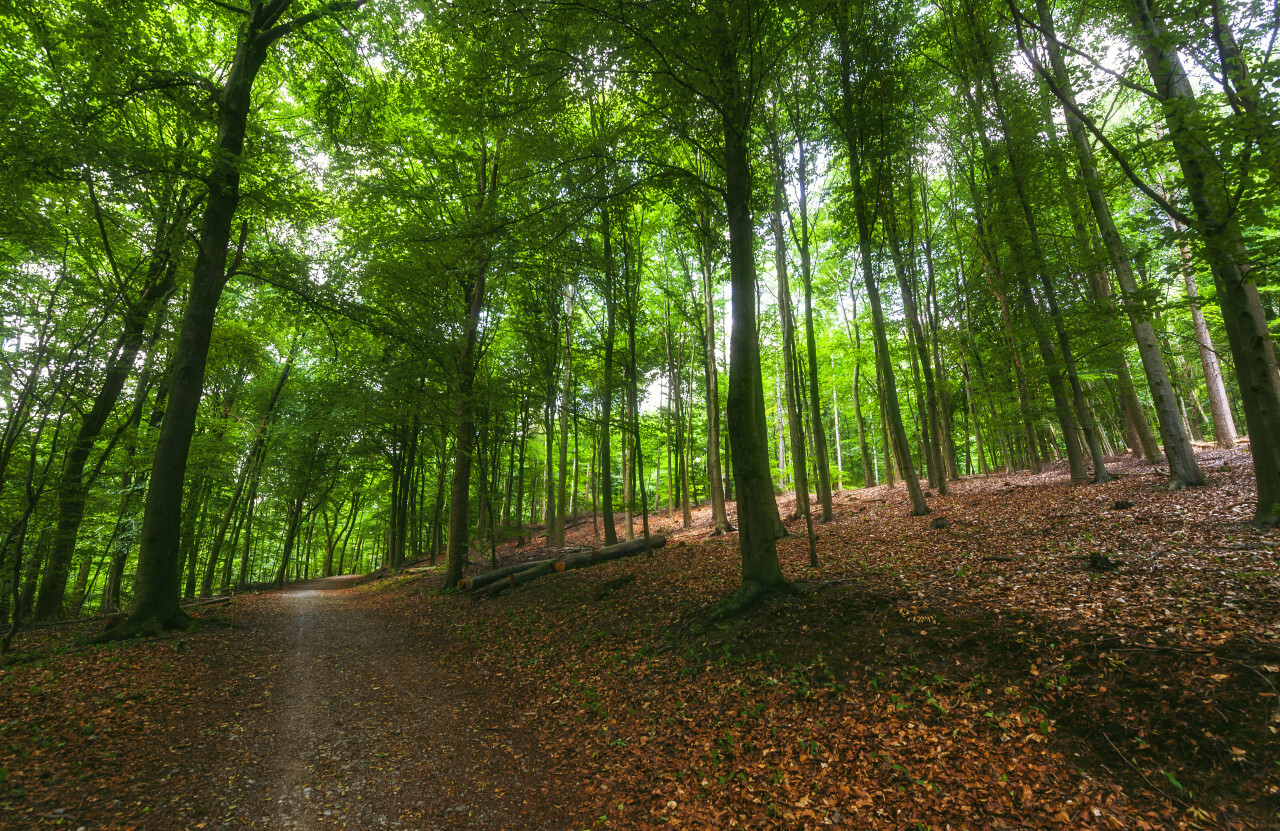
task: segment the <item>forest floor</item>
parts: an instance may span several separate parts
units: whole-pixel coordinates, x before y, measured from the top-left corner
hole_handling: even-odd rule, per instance
[[[802,520],[779,545],[784,571],[808,589],[706,630],[697,621],[738,586],[736,537],[710,538],[705,508],[687,530],[663,513],[650,521],[670,542],[655,554],[547,577],[489,600],[439,592],[434,572],[405,575],[351,588],[248,595],[209,613],[201,630],[157,641],[86,649],[73,647],[69,629],[31,633],[16,645],[30,659],[5,666],[0,686],[0,826],[276,828],[755,828],[1065,829],[1268,828],[1280,827],[1280,533],[1250,526],[1253,492],[1248,455],[1206,450],[1199,457],[1214,486],[1170,493],[1164,474],[1129,460],[1111,459],[1117,482],[1069,486],[1063,469],[968,478],[929,500],[935,517],[909,517],[901,487],[839,492],[834,523],[817,525],[819,568],[810,568]],[[545,556],[533,545],[499,550],[498,564]],[[1095,575],[1087,569],[1089,552],[1105,553],[1119,570]],[[569,533],[572,545],[595,545],[590,519]]]
[[[575,796],[540,769],[530,736],[493,716],[493,703],[471,674],[445,673],[436,658],[448,636],[403,603],[387,604],[352,576],[297,583],[283,591],[243,596],[218,616],[205,616],[198,632],[87,651],[44,643],[49,657],[8,668],[0,684],[4,718],[0,730],[0,828],[183,829],[561,829],[572,827]]]

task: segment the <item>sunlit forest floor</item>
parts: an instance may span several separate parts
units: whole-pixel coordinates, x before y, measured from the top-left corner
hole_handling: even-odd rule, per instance
[[[328,726],[342,717],[363,737],[344,763],[391,771],[379,781],[404,783],[406,794],[368,788],[358,798],[382,801],[372,813],[355,813],[354,795],[331,783],[289,796],[292,827],[340,827],[341,818],[411,828],[475,828],[487,809],[490,827],[520,827],[530,809],[552,828],[683,828],[1273,828],[1280,822],[1280,533],[1251,527],[1253,490],[1247,453],[1205,450],[1199,457],[1214,486],[1172,493],[1159,470],[1112,458],[1117,482],[1069,486],[1064,469],[965,478],[949,496],[930,496],[933,517],[910,517],[901,487],[837,493],[836,522],[816,526],[819,568],[811,568],[803,520],[779,546],[785,572],[805,590],[706,630],[698,622],[738,585],[736,535],[711,539],[705,508],[688,530],[662,512],[650,521],[670,542],[655,554],[547,577],[490,599],[439,593],[433,571],[410,573],[320,597],[328,610],[307,612],[338,650],[317,652],[316,666],[347,668],[318,678],[301,699],[278,676],[300,665],[285,599],[274,593],[237,599],[197,632],[143,644],[67,651],[73,632],[58,629],[26,636],[17,648],[44,658],[7,665],[0,683],[1,824],[106,827],[244,827],[266,815],[217,797],[213,769],[252,800],[280,803],[282,783],[238,769],[252,764],[245,734],[293,731],[282,698]],[[499,564],[540,556],[535,544],[498,551]],[[570,545],[595,545],[590,518],[570,531]],[[1105,553],[1117,570],[1090,572],[1089,553]],[[322,780],[338,769],[322,758],[303,766]],[[324,622],[342,613],[367,622],[323,630]],[[413,657],[384,679],[377,668],[401,654]],[[456,777],[447,790],[415,782],[431,775]],[[439,755],[443,740],[466,758]]]

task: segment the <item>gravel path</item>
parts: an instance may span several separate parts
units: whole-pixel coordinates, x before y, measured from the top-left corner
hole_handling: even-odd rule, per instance
[[[411,607],[385,602],[353,587],[353,578],[328,578],[245,602],[244,627],[231,634],[235,681],[209,704],[225,698],[236,710],[220,715],[216,706],[206,713],[219,738],[206,745],[203,793],[193,794],[193,819],[206,828],[266,828],[549,829],[570,827],[569,790],[543,773],[536,744],[495,715],[511,704],[486,699],[485,692],[444,676],[432,663],[430,629],[410,616]]]

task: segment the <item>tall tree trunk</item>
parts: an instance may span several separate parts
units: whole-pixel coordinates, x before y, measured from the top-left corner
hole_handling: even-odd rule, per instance
[[[833,426],[834,442],[836,451],[837,473],[836,490],[843,492],[843,458],[841,442],[839,404],[835,385],[833,382],[832,390]],[[833,379],[834,377],[834,356],[831,356],[832,361]]]
[[[475,442],[475,381],[480,358],[476,354],[480,336],[480,317],[485,305],[485,281],[489,273],[489,261],[484,257],[477,265],[466,290],[467,322],[462,335],[462,352],[458,360],[457,436],[453,454],[453,486],[449,500],[449,555],[444,567],[444,587],[451,590],[458,583],[467,564],[467,549],[470,542],[471,480],[472,448]],[[476,196],[476,213],[492,209],[489,203],[497,198],[499,165],[496,151],[490,152],[489,145],[481,145],[476,181],[480,191]]]
[[[1237,435],[1222,375],[1217,353],[1200,305],[1190,249],[1185,240],[1179,238],[1180,265],[1192,314],[1193,324],[1215,430],[1216,447],[1229,450],[1235,446]]]
[[[522,396],[520,408],[521,413],[519,429],[516,439],[519,443],[518,460],[517,485],[515,501],[516,530],[517,534],[517,547],[522,547],[525,543],[525,521],[524,502],[527,436],[529,416],[529,399],[527,394]]]
[[[601,384],[601,403],[600,480],[601,510],[604,527],[604,542],[606,546],[618,544],[614,517],[611,442],[611,427],[616,325],[616,262],[612,245],[611,217],[608,206],[602,205],[600,212],[603,255],[604,289],[602,293],[606,309],[606,324],[603,347],[604,351]]]
[[[549,376],[547,387],[547,397],[544,401],[543,410],[544,461],[543,468],[543,506],[542,515],[545,545],[552,548],[561,547],[556,545],[554,526],[557,509],[556,499],[557,493],[557,483],[555,453],[555,440],[556,386],[554,376]]]
[[[1171,488],[1209,484],[1198,465],[1188,438],[1178,418],[1170,381],[1151,320],[1151,314],[1142,301],[1126,247],[1116,227],[1099,178],[1091,144],[1084,125],[1076,115],[1076,103],[1064,60],[1059,49],[1047,0],[1036,0],[1037,12],[1046,33],[1046,42],[1055,81],[1063,100],[1067,129],[1074,145],[1091,206],[1121,292],[1123,306],[1130,321],[1156,411],[1165,453],[1170,464]],[[1136,423],[1141,410],[1132,414]]]
[[[184,570],[186,577],[183,596],[188,599],[194,597],[196,581],[196,567],[200,545],[198,540],[203,539],[203,528],[207,517],[208,507],[208,497],[212,489],[212,483],[208,475],[201,475],[189,489],[188,503],[184,508],[183,526],[180,541],[180,555],[186,564]]]
[[[757,289],[754,244],[754,224],[749,203],[752,189],[749,154],[752,119],[751,94],[744,84],[739,49],[743,23],[736,17],[742,10],[734,8],[722,23],[718,55],[725,172],[724,202],[729,234],[729,257],[733,315],[730,348],[730,376],[727,402],[728,436],[731,446],[737,509],[742,576],[738,598],[743,603],[758,595],[785,590],[789,585],[780,568],[775,537],[777,509],[769,467],[764,396],[756,315]]]
[[[706,386],[705,404],[707,428],[707,467],[712,513],[713,535],[720,535],[733,530],[727,516],[723,469],[720,448],[720,411],[719,384],[716,351],[716,326],[714,288],[714,271],[710,235],[710,205],[700,207],[700,227],[698,256],[702,287],[703,310],[701,338],[704,354],[704,379]]]
[[[565,519],[568,497],[567,487],[568,467],[568,424],[573,371],[572,360],[572,320],[574,309],[574,291],[571,285],[565,327],[563,362],[563,383],[561,393],[559,428],[559,463],[558,468],[556,509],[551,520],[552,524],[549,536],[549,547],[560,548],[565,545]]]
[[[848,20],[836,9],[835,14],[840,65],[839,80],[841,96],[841,128],[848,156],[861,268],[871,310],[878,372],[882,386],[882,412],[893,450],[906,484],[913,515],[920,516],[930,512],[914,470],[907,436],[902,421],[894,372],[888,345],[887,332],[879,291],[873,268],[872,247],[873,207],[863,184],[863,148],[866,142],[861,134],[861,119],[854,113],[855,96],[853,85],[854,71]]]
[[[678,479],[681,491],[682,525],[685,529],[692,525],[692,515],[689,461],[692,454],[691,442],[686,435],[685,425],[692,420],[686,417],[682,379],[682,350],[678,344],[673,370],[674,380],[676,434],[678,438],[676,449],[679,466]]]
[[[642,525],[642,537],[647,547],[650,538],[647,490],[644,474],[644,463],[638,400],[638,372],[636,346],[636,326],[640,302],[639,291],[642,275],[641,268],[642,218],[638,218],[634,235],[629,240],[624,229],[624,246],[626,264],[628,359],[628,408],[631,414],[632,450],[631,456],[634,480],[639,488]],[[628,527],[630,532],[631,525],[629,516]],[[687,487],[685,497],[687,506]]]
[[[1135,36],[1146,61],[1182,173],[1183,179],[1214,279],[1239,382],[1259,495],[1254,520],[1267,525],[1280,524],[1280,395],[1275,378],[1277,370],[1274,350],[1257,296],[1256,286],[1249,278],[1248,255],[1238,221],[1218,163],[1191,129],[1200,109],[1180,59],[1147,0],[1132,0],[1131,13]]]
[[[303,519],[303,497],[298,497],[290,501],[286,515],[286,534],[282,549],[281,560],[274,578],[273,582],[276,587],[282,587],[286,581],[294,550]]]
[[[929,207],[929,191],[927,182],[922,175],[921,188],[921,210],[923,222],[922,246],[925,254],[926,276],[926,289],[925,294],[931,350],[933,358],[938,423],[937,427],[939,448],[945,475],[952,480],[959,480],[957,456],[952,427],[952,407],[949,399],[947,370],[939,339],[940,319],[933,256],[933,232]]]
[[[295,338],[288,357],[270,396],[261,418],[255,430],[255,436],[232,495],[214,538],[209,559],[200,584],[200,597],[207,597],[211,592],[213,579],[226,535],[251,472],[260,466],[259,458],[265,451],[266,433],[279,398],[291,371],[301,339]]]
[[[36,621],[61,616],[68,571],[75,550],[90,481],[85,478],[85,468],[95,443],[117,402],[139,353],[147,341],[145,330],[146,324],[156,306],[161,307],[160,318],[175,281],[174,241],[169,238],[181,232],[175,225],[179,222],[185,227],[186,214],[180,211],[174,227],[158,231],[159,238],[150,256],[147,281],[139,297],[126,308],[121,332],[103,378],[103,382],[88,411],[81,418],[79,429],[64,457],[58,489],[57,525],[50,560],[43,574],[33,616]]]
[[[801,275],[805,300],[805,333],[809,380],[808,386],[811,429],[817,476],[817,495],[821,509],[820,520],[824,523],[833,521],[832,492],[827,442],[821,408],[817,366],[818,360],[813,315],[812,273],[809,230],[807,179],[807,159],[806,146],[802,136],[797,136],[798,164],[799,204],[801,219],[800,252],[801,258]]]
[[[807,472],[807,455],[801,408],[803,399],[797,370],[798,364],[795,340],[795,321],[790,294],[785,232],[782,221],[784,205],[784,176],[780,149],[775,135],[773,139],[773,208],[771,223],[775,246],[775,264],[779,310],[783,341],[783,380],[795,502],[793,518],[807,517],[810,511]]]
[[[633,442],[629,441],[631,425],[633,421],[633,415],[630,405],[629,398],[626,398],[623,406],[624,420],[622,432],[623,472],[623,498],[624,506],[625,539],[629,540],[634,539],[635,477],[635,458]]]
[[[857,318],[857,301],[852,280],[850,286],[851,310],[854,321],[851,334],[848,320],[845,321],[847,335],[854,345],[855,355],[853,390],[855,423],[857,428],[863,475],[863,488],[871,487],[877,484],[876,466],[861,406],[861,379],[862,349],[859,324]]]
[[[943,495],[949,493],[941,459],[937,396],[932,367],[929,359],[927,342],[920,321],[914,290],[909,277],[901,248],[901,242],[893,215],[893,204],[888,204],[885,209],[885,229],[890,245],[890,250],[902,297],[904,310],[909,328],[908,339],[913,348],[913,371],[924,373],[925,395],[918,398],[922,414],[920,420],[921,441],[930,483]]]
[[[291,5],[291,0],[275,0],[266,4],[255,2],[239,36],[237,48],[219,98],[218,137],[206,183],[205,209],[187,302],[172,360],[165,413],[154,454],[141,532],[134,603],[127,622],[106,634],[110,637],[127,636],[157,626],[165,628],[186,627],[190,617],[179,607],[181,505],[188,453],[204,383],[205,368],[217,304],[230,274],[226,268],[233,218],[239,202],[240,165],[255,79],[275,41],[316,18],[359,7],[361,0],[336,4],[298,16],[286,24],[277,22]]]
[[[1022,158],[1015,148],[1011,126],[994,64],[988,60],[984,64],[998,121],[1004,134],[1003,141],[1011,181],[1021,209],[1029,237],[1030,258],[1024,253],[1019,259],[1022,300],[1036,330],[1043,357],[1050,374],[1050,385],[1064,435],[1073,480],[1082,480],[1086,476],[1078,445],[1074,440],[1074,429],[1081,430],[1094,465],[1094,481],[1101,483],[1113,479],[1106,469],[1093,425],[1088,422],[1086,402],[1076,368],[1074,354],[1057,301],[1057,293],[1048,272],[1048,264],[1040,239],[1039,224],[1032,205]],[[1032,296],[1026,271],[1036,274],[1047,306],[1057,342],[1056,354],[1047,335],[1042,332],[1038,306]],[[1066,389],[1062,386],[1064,377],[1071,390],[1072,403],[1068,403]],[[1010,242],[1015,244],[1015,251],[1022,246],[1011,233]]]

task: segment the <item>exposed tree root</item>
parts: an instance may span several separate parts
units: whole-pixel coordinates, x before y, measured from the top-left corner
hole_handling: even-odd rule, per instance
[[[767,585],[754,581],[746,581],[739,590],[718,607],[714,609],[700,621],[703,626],[708,626],[737,616],[742,614],[766,599],[793,595],[800,593],[801,589],[791,582]]]
[[[180,608],[176,607],[166,613],[158,613],[141,616],[131,615],[121,623],[108,629],[98,636],[85,640],[86,644],[99,644],[122,641],[140,637],[157,637],[168,631],[188,629],[192,623],[192,618]]]

